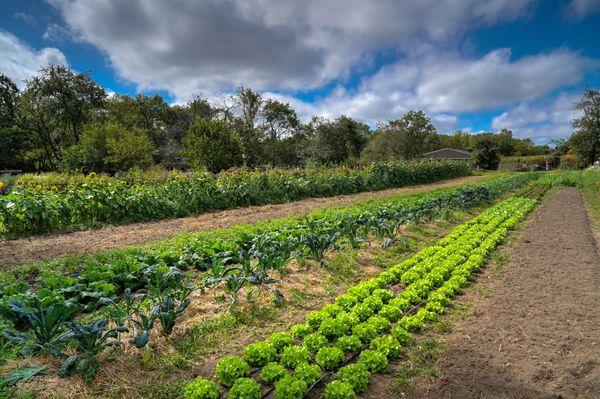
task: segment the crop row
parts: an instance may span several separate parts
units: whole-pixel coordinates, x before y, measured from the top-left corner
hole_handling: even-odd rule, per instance
[[[187,178],[183,177],[167,180],[160,184],[129,184],[121,180],[104,178],[88,179],[85,183],[59,187],[18,187],[5,196],[0,196],[0,236],[13,237],[87,228],[109,224],[123,224],[141,221],[181,217],[203,213],[209,211],[244,206],[287,202],[305,198],[324,197],[427,183],[471,174],[469,166],[464,163],[428,161],[416,162],[395,161],[374,164],[364,168],[316,171],[304,170],[243,171],[224,173],[218,176],[207,174],[196,174]]]
[[[274,288],[278,275],[283,274],[290,259],[313,259],[322,263],[325,253],[343,244],[357,246],[369,237],[377,236],[383,245],[389,245],[395,238],[397,228],[406,222],[415,222],[434,217],[447,208],[468,208],[490,199],[511,188],[518,187],[530,179],[530,174],[500,178],[464,189],[444,190],[429,194],[330,211],[306,220],[298,219],[262,229],[249,226],[245,229],[236,230],[238,234],[228,240],[215,239],[205,233],[202,240],[192,241],[178,251],[154,252],[137,251],[133,257],[116,258],[112,263],[89,263],[71,275],[64,275],[57,271],[42,270],[40,279],[32,285],[25,282],[7,281],[0,285],[0,312],[6,321],[4,337],[21,348],[21,354],[28,355],[44,351],[63,358],[63,349],[80,341],[100,345],[93,350],[99,350],[126,331],[136,347],[145,348],[156,325],[160,324],[162,333],[168,335],[190,302],[190,294],[200,288],[222,289],[235,302],[240,292],[247,286],[270,289],[277,301],[282,295]],[[193,267],[202,270],[201,284],[193,283],[185,271]],[[79,324],[82,315],[91,312],[100,313],[101,317],[88,324]],[[94,370],[91,360],[79,368],[92,374]],[[104,339],[103,344],[90,340],[90,336]],[[89,354],[90,348],[80,350]]]
[[[389,269],[378,276],[350,288],[333,303],[308,314],[305,323],[293,326],[289,333],[281,332],[272,334],[267,340],[247,345],[242,357],[231,355],[223,358],[216,364],[215,375],[219,383],[228,390],[227,397],[231,399],[259,399],[272,394],[278,399],[300,399],[323,383],[330,380],[323,390],[324,399],[350,399],[367,390],[371,374],[386,371],[389,361],[399,356],[402,348],[410,341],[412,332],[420,331],[442,314],[452,298],[467,284],[470,276],[484,264],[488,255],[505,236],[535,205],[535,200],[515,197],[504,201],[484,212],[474,219],[456,228],[447,236],[436,244],[421,251],[411,258]],[[185,399],[216,399],[222,395],[216,383],[200,377],[186,386],[184,393]],[[404,288],[397,296],[389,288],[401,284]]]

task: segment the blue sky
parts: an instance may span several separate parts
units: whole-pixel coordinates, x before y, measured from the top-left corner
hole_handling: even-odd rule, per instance
[[[600,84],[600,0],[489,0],[434,1],[358,0],[217,0],[164,2],[159,0],[135,1],[90,0],[4,1],[0,6],[0,71],[22,86],[22,82],[47,63],[63,63],[78,71],[91,70],[91,75],[109,91],[129,94],[158,92],[174,103],[183,103],[199,93],[216,102],[241,85],[250,86],[293,105],[304,119],[317,115],[333,118],[343,113],[371,124],[397,118],[410,109],[423,109],[442,133],[462,129],[473,132],[509,128],[519,137],[530,137],[541,143],[570,135],[569,121],[574,117],[573,104],[587,87],[597,88]]]

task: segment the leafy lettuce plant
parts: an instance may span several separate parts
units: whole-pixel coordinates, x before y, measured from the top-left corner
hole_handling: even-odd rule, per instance
[[[275,383],[275,397],[278,399],[302,399],[308,387],[306,382],[300,378],[290,376],[286,376]]]
[[[272,385],[279,380],[289,374],[283,366],[276,362],[271,362],[263,367],[261,374],[261,378],[264,383],[268,385]]]
[[[250,371],[250,367],[246,361],[239,357],[234,355],[230,355],[225,357],[217,362],[215,370],[215,373],[221,384],[226,387],[231,387],[237,379],[247,376]]]
[[[326,385],[323,394],[323,399],[355,399],[356,395],[353,389],[351,384],[337,380],[335,380]]]
[[[251,365],[260,367],[264,366],[268,363],[274,361],[277,353],[277,351],[271,343],[267,342],[257,342],[248,345],[245,349],[244,357],[247,362]]]
[[[294,377],[298,378],[302,380],[309,386],[315,383],[322,375],[322,370],[318,365],[314,364],[304,363],[300,363],[302,364],[297,365],[294,371]]]
[[[185,386],[184,391],[184,399],[218,399],[219,395],[220,395],[216,385],[213,381],[204,379],[199,377],[193,381]]]
[[[233,384],[230,390],[228,395],[228,399],[261,399],[262,397],[260,386],[257,381],[252,378],[238,378]]]
[[[369,378],[371,374],[364,364],[354,363],[343,367],[339,369],[337,373],[335,379],[350,384],[355,392],[360,393],[366,392],[369,381]]]
[[[344,353],[340,348],[336,347],[324,347],[319,350],[315,358],[317,364],[326,370],[333,370],[339,366],[343,362],[345,358]]]

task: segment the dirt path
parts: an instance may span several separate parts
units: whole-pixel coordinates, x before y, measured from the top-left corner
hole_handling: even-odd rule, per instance
[[[546,398],[600,398],[600,262],[580,190],[563,188],[544,203],[529,220],[516,242],[509,249],[510,259],[499,276],[488,269],[478,278],[476,289],[460,299],[470,304],[471,315],[457,322],[453,333],[438,336],[447,342],[437,367],[442,376],[432,381],[416,381],[415,398]]]
[[[322,208],[350,205],[365,201],[406,195],[480,181],[488,177],[484,175],[478,175],[444,181],[426,185],[419,185],[401,188],[324,198],[308,199],[284,204],[247,207],[203,214],[199,216],[101,228],[49,236],[39,236],[14,240],[0,241],[0,267],[22,264],[26,262],[57,258],[80,253],[93,253],[106,249],[142,244],[176,236],[184,232],[191,232],[229,227],[240,223],[253,223],[258,221],[275,219],[291,215],[302,214]]]

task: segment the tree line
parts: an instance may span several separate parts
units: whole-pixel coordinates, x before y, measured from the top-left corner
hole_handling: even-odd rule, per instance
[[[598,91],[589,90],[579,106],[591,118],[574,121],[576,132],[570,141],[559,142],[555,149],[534,144],[531,140],[514,138],[510,130],[504,129],[496,133],[469,134],[460,131],[447,135],[438,133],[428,117],[421,111],[409,111],[397,119],[378,124],[375,129],[357,120],[343,115],[333,120],[314,116],[308,123],[303,123],[294,109],[287,103],[268,98],[250,88],[241,87],[233,94],[212,103],[199,95],[184,105],[171,105],[160,95],[110,95],[86,72],[78,73],[64,66],[50,65],[25,82],[23,91],[6,76],[0,74],[0,169],[21,169],[27,171],[69,171],[114,173],[136,167],[145,168],[158,164],[168,167],[187,167],[215,172],[239,166],[301,166],[315,164],[353,164],[394,159],[412,159],[434,149],[449,147],[474,151],[480,167],[493,168],[498,156],[547,154],[573,147],[589,161],[597,160],[600,145],[590,146],[590,130],[598,143]]]

